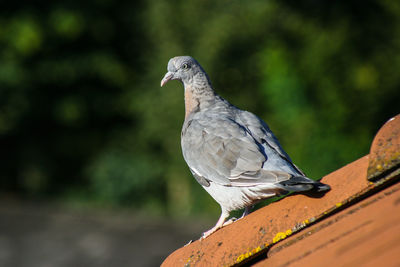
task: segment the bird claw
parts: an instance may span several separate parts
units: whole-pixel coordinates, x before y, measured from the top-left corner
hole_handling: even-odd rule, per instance
[[[218,227],[214,227],[209,230],[203,233],[200,239],[201,240],[205,239],[206,238],[218,230],[220,227],[216,228]]]
[[[223,222],[225,223],[221,226],[225,226],[229,225],[238,220],[237,218],[233,217],[228,220],[229,221]]]
[[[227,221],[225,222],[220,226],[217,225],[212,228],[209,230],[203,233],[200,239],[201,240],[205,239],[206,238],[215,232],[219,229],[225,226],[229,225],[238,220],[237,218],[233,217],[231,218]]]

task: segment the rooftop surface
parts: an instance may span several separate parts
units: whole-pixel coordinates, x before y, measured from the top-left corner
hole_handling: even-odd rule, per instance
[[[175,251],[163,262],[162,266],[235,266],[243,265],[266,266],[350,266],[400,266],[400,208],[400,142],[400,114],[382,126],[373,140],[369,154],[323,177],[321,181],[331,186],[331,190],[323,196],[292,195],[271,204],[252,213],[240,220],[219,230],[204,240],[198,240]]]

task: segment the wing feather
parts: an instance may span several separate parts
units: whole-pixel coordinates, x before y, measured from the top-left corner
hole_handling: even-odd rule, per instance
[[[303,174],[292,162],[266,124],[253,114],[242,110],[241,113],[233,113],[236,117],[232,118],[232,113],[228,113],[224,116],[219,113],[197,113],[187,122],[185,122],[182,132],[182,149],[184,157],[187,163],[192,170],[196,170],[196,174],[204,178],[205,180],[229,186],[251,186],[270,183],[271,184],[279,183],[289,180],[294,176],[302,176]]]

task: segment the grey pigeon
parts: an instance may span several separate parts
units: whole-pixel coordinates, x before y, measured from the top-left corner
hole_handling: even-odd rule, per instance
[[[232,219],[227,221],[231,211],[245,208],[242,217],[249,213],[253,205],[261,200],[290,192],[314,191],[321,192],[329,190],[329,186],[310,179],[292,162],[290,158],[282,148],[277,139],[264,121],[252,113],[238,109],[220,96],[216,94],[206,73],[197,61],[188,55],[171,58],[168,64],[167,72],[161,82],[161,86],[172,80],[179,80],[184,84],[185,104],[185,119],[181,134],[181,143],[183,155],[194,177],[203,187],[220,205],[222,212],[218,221],[214,227],[204,233],[202,237],[205,238],[220,228],[232,222]]]

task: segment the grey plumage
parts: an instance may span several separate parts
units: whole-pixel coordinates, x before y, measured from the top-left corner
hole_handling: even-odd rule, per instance
[[[308,190],[323,191],[330,190],[329,186],[309,179],[291,160],[265,122],[252,113],[238,109],[220,96],[216,94],[206,73],[197,61],[188,56],[174,57],[168,62],[168,71],[161,82],[161,87],[170,80],[179,80],[183,83],[185,90],[185,119],[182,130],[181,141],[183,155],[194,177],[213,198],[220,204],[222,211],[221,217],[213,228],[202,235],[206,237],[231,221],[226,222],[230,211],[245,208],[245,216],[248,212],[250,207],[261,200],[291,191],[299,192]]]

